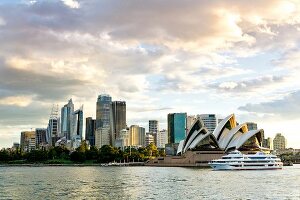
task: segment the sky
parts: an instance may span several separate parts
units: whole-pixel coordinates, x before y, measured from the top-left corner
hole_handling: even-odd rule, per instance
[[[190,115],[212,113],[222,118],[234,112],[238,122],[256,122],[265,132],[265,136],[274,138],[277,133],[282,133],[287,139],[288,147],[300,148],[300,26],[300,0],[262,0],[258,1],[238,0],[201,0],[197,1],[185,0],[154,0],[150,1],[128,0],[0,0],[0,147],[11,147],[14,142],[19,142],[20,132],[37,128],[46,128],[53,103],[62,107],[72,97],[76,109],[84,103],[84,117],[95,116],[97,95],[104,93],[110,94],[114,100],[125,100],[127,104],[127,125],[137,124],[146,127],[149,119],[159,119],[161,128],[166,128],[167,114],[175,112],[186,112]]]

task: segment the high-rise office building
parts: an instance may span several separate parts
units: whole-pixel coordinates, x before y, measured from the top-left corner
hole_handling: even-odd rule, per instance
[[[149,120],[149,133],[156,133],[157,134],[159,130],[159,124],[158,120]]]
[[[217,119],[215,114],[199,114],[201,115],[197,115],[197,118],[202,120],[204,124],[204,125],[208,130],[210,133],[214,133],[213,132],[215,129],[217,125]]]
[[[165,148],[165,144],[169,143],[168,142],[168,131],[166,130],[162,130],[158,132],[157,135],[156,146],[159,148]]]
[[[36,136],[35,131],[23,131],[22,133],[21,131],[20,143],[20,147],[22,151],[27,152],[32,151],[30,150],[35,150],[36,146],[36,142],[35,137]]]
[[[253,130],[257,130],[258,128],[257,123],[252,122],[248,122],[246,123],[249,131]]]
[[[47,129],[43,128],[36,128],[35,132],[35,136],[36,148],[41,148],[41,147],[46,145],[47,143],[47,138],[46,140]]]
[[[131,146],[145,146],[145,128],[141,127],[140,127],[137,125],[132,125],[131,127],[130,125],[129,134],[129,142]]]
[[[64,138],[65,136],[67,140],[71,140],[72,139],[72,135],[74,132],[74,125],[75,121],[74,112],[74,105],[72,101],[72,99],[71,98],[68,102],[68,104],[64,105],[61,110],[61,133]]]
[[[54,146],[55,142],[60,138],[59,134],[59,130],[60,120],[59,118],[50,118],[48,123],[46,139],[48,144]]]
[[[99,127],[101,128],[97,128],[95,132],[95,146],[98,148],[100,148],[104,145],[110,145],[111,143],[110,138],[111,140],[110,133],[110,127],[101,127],[103,128]]]
[[[50,116],[48,123],[46,135],[46,140],[47,144],[54,146],[55,142],[61,137],[60,132],[60,120],[58,112],[58,105],[53,105]]]
[[[145,146],[147,146],[152,143],[155,144],[155,139],[153,135],[154,134],[148,133],[147,133],[145,137]]]
[[[111,105],[112,100],[111,96],[110,96],[106,94],[102,94],[98,96],[96,106],[96,129],[102,127],[110,127],[111,123],[110,125]]]
[[[149,135],[152,135],[153,136],[153,141],[154,139],[153,143],[157,146],[157,137],[159,130],[159,124],[158,120],[149,120]],[[152,137],[149,136],[149,138],[152,138]],[[146,145],[147,147],[147,142]]]
[[[119,138],[120,138],[120,131],[124,129],[126,129],[126,102],[124,101],[113,101],[111,104],[111,124],[112,142],[113,146],[114,144],[116,139]]]
[[[124,149],[124,147],[130,146],[129,137],[129,131],[126,129],[122,129],[120,132],[119,138],[116,139],[115,144],[116,147],[120,147],[120,148]]]
[[[186,133],[186,122],[187,114],[185,113],[171,113],[169,114],[168,115],[168,143],[171,144],[178,143],[182,140],[185,139]]]
[[[81,106],[81,108],[75,111],[73,115],[74,115],[74,117],[75,121],[73,131],[74,129],[73,136],[74,138],[82,140],[83,128],[83,106]]]
[[[285,138],[281,133],[277,133],[274,139],[273,140],[273,149],[276,150],[282,150],[286,149],[287,143],[286,139]]]
[[[90,117],[86,118],[86,125],[85,140],[89,141],[89,143],[91,146],[95,146],[95,136],[96,124],[96,120],[94,119],[91,118],[93,117]]]

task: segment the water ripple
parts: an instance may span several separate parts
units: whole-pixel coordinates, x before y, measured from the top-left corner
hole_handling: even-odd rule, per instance
[[[138,167],[37,167],[33,168],[29,167],[0,167],[0,200],[5,199],[109,199],[205,199],[300,199],[300,165],[296,165],[292,167],[287,167],[282,170],[270,171],[212,171],[208,169],[174,168]]]

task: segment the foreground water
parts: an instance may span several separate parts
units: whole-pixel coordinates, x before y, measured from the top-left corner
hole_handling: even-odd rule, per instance
[[[300,199],[300,165],[295,165],[292,167],[286,167],[282,170],[258,171],[211,171],[210,169],[188,168],[171,168],[149,167],[0,167],[0,199]]]

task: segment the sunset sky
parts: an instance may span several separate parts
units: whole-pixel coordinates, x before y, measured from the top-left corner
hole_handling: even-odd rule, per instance
[[[159,119],[161,128],[166,128],[167,114],[173,112],[186,112],[190,115],[194,114],[215,113],[221,118],[235,112],[238,122],[252,121],[258,123],[259,128],[263,128],[267,137],[274,137],[277,132],[287,137],[288,147],[300,148],[300,0],[283,1],[275,0],[229,0],[225,1],[209,0],[194,1],[186,0],[153,0],[149,1],[127,0],[0,0],[0,147],[11,147],[13,142],[19,142],[21,131],[37,128],[46,128],[50,113],[53,104],[65,105],[70,97],[77,108],[84,103],[84,117],[95,116],[97,96],[102,93],[109,93],[114,100],[125,100],[127,104],[127,125],[137,124],[146,127],[149,119]]]

